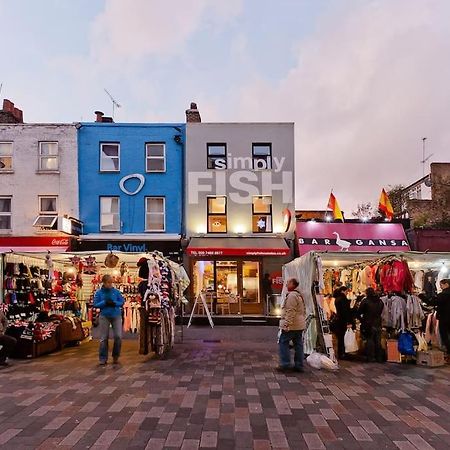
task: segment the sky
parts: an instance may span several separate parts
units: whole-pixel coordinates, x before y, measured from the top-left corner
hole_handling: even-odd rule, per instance
[[[296,206],[300,209],[324,209],[331,189],[348,215],[359,202],[371,201],[376,204],[382,187],[411,183],[422,176],[422,138],[427,137],[426,152],[433,155],[428,162],[450,161],[450,2],[446,0],[229,0],[105,0],[0,0],[0,22],[2,26],[0,69],[1,97],[8,98],[23,110],[25,122],[69,122],[94,120],[94,110],[112,113],[111,103],[104,91],[105,87],[122,106],[116,113],[115,122],[185,122],[184,112],[192,100],[197,103],[204,122],[239,121],[295,122],[296,180]]]

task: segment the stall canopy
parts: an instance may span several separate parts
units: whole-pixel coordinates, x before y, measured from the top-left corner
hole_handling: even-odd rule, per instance
[[[299,254],[304,255],[310,251],[373,252],[400,252],[409,251],[410,249],[402,224],[386,223],[326,223],[309,221],[307,222],[299,222],[296,226],[296,236],[298,244]]]
[[[19,252],[46,252],[48,251],[56,253],[66,252],[70,246],[70,240],[68,237],[36,236],[32,236],[28,237],[0,237],[0,253]]]
[[[228,238],[192,238],[187,249],[187,255],[198,257],[205,256],[282,256],[289,255],[290,250],[283,238],[248,238],[244,237],[238,238]]]

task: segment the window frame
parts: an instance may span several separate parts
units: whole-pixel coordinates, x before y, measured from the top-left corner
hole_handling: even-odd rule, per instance
[[[272,195],[258,195],[256,196],[252,196],[252,233],[259,234],[273,233],[273,199]],[[260,199],[265,197],[271,199],[270,205],[270,209],[269,213],[259,213],[255,212],[255,206],[254,201],[257,197],[258,198]],[[259,231],[254,229],[253,226],[253,222],[255,218],[256,215],[256,217],[261,216],[270,217],[270,229],[271,230],[267,231],[267,222],[266,225],[266,230],[264,231]]]
[[[227,158],[228,152],[227,143],[223,142],[209,142],[206,144],[207,148],[207,170],[224,170],[228,169],[228,162]],[[224,156],[210,155],[209,151],[210,147],[214,147],[212,146],[224,146],[225,152]],[[225,161],[225,167],[222,168],[210,167],[210,157],[214,163],[216,159],[224,159]]]
[[[103,195],[99,196],[99,230],[104,233],[111,232],[115,233],[116,232],[120,232],[121,230],[121,219],[120,208],[121,200],[120,196],[112,196]],[[118,229],[112,230],[111,229],[107,230],[103,229],[102,220],[103,213],[102,208],[102,200],[103,198],[110,199],[117,199],[118,201],[118,214],[117,212],[118,218]],[[115,214],[113,213],[108,213],[111,214]]]
[[[147,232],[162,233],[166,232],[166,200],[165,196],[146,196],[144,200],[145,202],[145,231]],[[147,219],[148,215],[162,215],[163,217],[163,228],[158,230],[154,229],[149,229],[148,227],[148,223]],[[163,203],[163,212],[161,213],[154,213],[148,211],[148,200],[150,199],[162,199]]]
[[[14,170],[14,142],[12,141],[0,141],[0,144],[9,144],[11,147],[11,154],[9,155],[4,156],[0,155],[0,158],[10,158],[11,160],[11,167],[9,168],[0,168],[0,173],[2,172],[6,173],[11,172]]]
[[[58,196],[56,195],[39,195],[38,197],[39,215],[52,216],[57,216],[58,214]],[[55,199],[56,209],[54,212],[44,211],[42,208],[41,200],[44,199]]]
[[[100,159],[99,164],[99,168],[101,173],[116,173],[120,172],[121,168],[121,147],[120,142],[112,141],[110,142],[100,142],[99,157]],[[104,159],[103,156],[103,146],[107,146],[105,145],[116,145],[118,149],[118,153],[117,157],[110,157],[110,159],[117,159],[118,161],[118,168],[116,169],[103,169],[102,167],[102,163]]]
[[[165,173],[167,168],[166,153],[166,143],[164,142],[146,142],[145,145],[145,172],[148,173]],[[148,170],[148,166],[147,164],[149,160],[160,160],[162,159],[164,163],[164,169],[162,170]],[[149,156],[148,153],[148,147],[152,145],[162,145],[163,147],[163,156]]]
[[[60,161],[59,142],[57,141],[39,141],[38,144],[38,171],[41,172],[58,172],[60,169]],[[42,144],[56,144],[57,148],[57,154],[55,155],[43,155],[42,152]],[[55,158],[57,162],[57,168],[55,169],[47,169],[43,168],[42,163],[43,159],[48,159],[50,158]]]
[[[13,218],[12,213],[12,196],[5,195],[1,195],[0,198],[2,200],[10,200],[10,210],[11,211],[7,212],[0,211],[0,216],[9,216],[10,218],[10,227],[8,228],[0,228],[0,233],[3,232],[8,232],[12,231],[12,222]]]
[[[216,196],[210,195],[212,196],[207,196],[207,233],[210,234],[224,234],[228,232],[228,201],[227,196],[223,195],[214,195]],[[210,226],[210,217],[213,216],[218,216],[225,217],[225,231],[211,231]],[[212,199],[216,199],[219,198],[224,198],[225,200],[225,212],[223,213],[216,213],[210,212],[210,208],[209,207],[210,204],[209,200]]]
[[[272,159],[273,155],[272,144],[271,142],[255,142],[253,143],[252,144],[252,166],[253,170],[257,171],[268,170],[272,170]],[[255,147],[259,147],[257,146],[268,146],[270,150],[269,155],[265,156],[266,159],[267,158],[269,158],[270,163],[270,167],[263,168],[259,168],[255,166],[255,160],[261,159],[265,157],[263,156],[259,155],[255,155]],[[267,163],[267,159],[266,160]]]

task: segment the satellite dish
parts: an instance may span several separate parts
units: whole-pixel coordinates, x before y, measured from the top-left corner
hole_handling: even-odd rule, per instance
[[[432,183],[431,178],[429,175],[425,180],[424,182],[425,186],[430,187],[432,187]]]

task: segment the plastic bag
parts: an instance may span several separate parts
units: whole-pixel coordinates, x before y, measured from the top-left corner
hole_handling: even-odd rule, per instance
[[[321,358],[322,355],[320,353],[313,351],[306,359],[307,363],[313,368],[317,369],[321,369],[322,365]]]
[[[322,354],[320,354],[321,358],[321,368],[328,370],[338,370],[339,368],[338,363],[334,361],[327,356]]]
[[[358,345],[355,331],[351,329],[347,329],[346,334],[345,332],[344,340],[345,352],[348,353],[354,353],[358,351]]]
[[[417,351],[424,351],[424,352],[428,351],[428,345],[425,338],[424,334],[421,332],[419,332],[415,334],[415,336],[417,340],[419,345],[418,346]]]
[[[413,336],[411,333],[407,332],[403,332],[399,334],[398,343],[398,351],[403,355],[405,355],[412,356],[416,354],[413,343]]]

